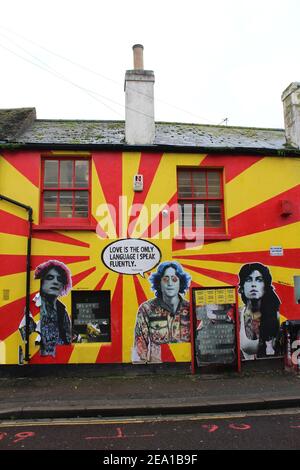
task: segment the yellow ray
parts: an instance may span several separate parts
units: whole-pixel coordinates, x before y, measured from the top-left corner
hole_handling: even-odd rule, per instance
[[[3,158],[1,161],[1,193],[10,198],[32,207],[34,222],[37,224],[39,212],[39,189],[34,185],[24,176],[7,161]],[[8,212],[22,218],[26,219],[27,217],[26,211],[22,210],[22,209],[7,203],[5,203],[5,209],[3,201],[3,206],[1,202],[1,207]]]
[[[88,364],[88,363],[92,364],[95,363],[103,343],[80,343],[78,344],[74,344],[74,348],[71,355],[68,363],[72,364],[77,363],[84,363]]]
[[[176,362],[190,362],[191,360],[191,344],[190,342],[188,343],[170,343],[169,346],[175,358]]]
[[[6,255],[10,254],[15,255],[25,255],[27,250],[27,238],[25,237],[16,235],[0,233],[0,254],[6,254]]]
[[[66,243],[57,242],[40,239],[33,239],[32,244],[33,255],[44,255],[51,259],[52,257],[67,256],[89,256],[89,248],[73,245]]]
[[[0,364],[19,364],[19,346],[21,346],[24,354],[25,352],[25,346],[20,334],[18,330],[17,330],[2,342],[0,342]]]
[[[273,197],[299,184],[300,163],[300,159],[291,158],[287,159],[283,157],[265,157],[250,167],[232,180],[226,185],[225,192],[226,210],[228,219]],[[284,178],[283,175],[283,167],[284,169]]]
[[[8,300],[1,299],[1,307],[9,304],[15,301],[25,297],[26,293],[26,272],[22,273],[18,273],[1,277],[0,284],[0,288],[3,293],[3,289],[10,291],[9,292],[9,296]],[[30,287],[30,292],[31,294],[39,290],[39,285],[40,285],[39,281],[34,281],[33,277],[33,273],[32,271],[31,276]]]

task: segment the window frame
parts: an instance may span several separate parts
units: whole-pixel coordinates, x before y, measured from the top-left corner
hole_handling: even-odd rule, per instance
[[[41,160],[41,174],[40,197],[40,228],[45,227],[51,228],[55,227],[72,228],[83,228],[91,226],[91,200],[92,186],[91,175],[91,157],[73,154],[65,155],[53,155],[43,154]],[[75,206],[75,191],[84,191],[88,192],[88,206],[87,210],[88,214],[87,217],[45,217],[44,208],[44,193],[47,191],[55,191],[58,193],[57,208],[59,204],[59,194],[62,192],[71,192],[73,196],[72,201],[72,207],[73,213]],[[88,183],[87,187],[74,187],[74,166],[76,161],[88,161]],[[50,160],[58,162],[58,182],[56,187],[48,187],[44,185],[45,181],[45,162]],[[70,161],[70,159],[73,163],[72,178],[72,187],[60,187],[60,169],[62,161]]]
[[[224,167],[195,167],[177,166],[177,201],[179,206],[181,202],[191,203],[196,202],[200,203],[204,201],[205,221],[208,216],[208,210],[205,201],[220,201],[220,212],[221,222],[219,227],[209,227],[204,224],[204,236],[206,239],[213,238],[228,238],[226,231],[225,206],[224,183]],[[205,173],[205,189],[206,195],[197,197],[179,197],[179,172],[190,172],[190,178],[192,178],[192,173]],[[220,176],[220,196],[217,197],[208,195],[208,172],[218,172]],[[196,229],[194,216],[194,212],[193,210],[192,219],[192,226],[190,227],[179,226],[179,230],[183,232],[188,235],[190,231],[191,235]]]

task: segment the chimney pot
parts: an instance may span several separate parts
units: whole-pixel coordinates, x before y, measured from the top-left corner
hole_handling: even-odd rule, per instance
[[[285,131],[287,144],[298,147],[300,147],[300,82],[293,82],[286,88],[282,94],[282,99],[284,111],[284,115]]]
[[[143,49],[144,49],[143,45],[139,44],[135,44],[132,48],[134,48],[133,49],[134,69],[137,70],[142,70],[144,69],[143,56]]]

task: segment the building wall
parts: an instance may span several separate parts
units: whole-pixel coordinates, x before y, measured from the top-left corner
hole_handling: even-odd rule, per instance
[[[72,291],[110,290],[111,306],[111,341],[103,343],[93,342],[57,346],[54,357],[39,355],[39,346],[35,345],[36,332],[30,336],[31,363],[131,363],[134,340],[134,330],[138,308],[145,301],[154,297],[149,280],[150,273],[156,270],[155,266],[143,274],[122,274],[109,269],[103,262],[102,255],[109,244],[118,240],[133,238],[148,240],[162,252],[160,262],[176,260],[191,277],[194,286],[237,286],[239,269],[246,263],[259,262],[269,267],[276,292],[281,301],[280,312],[281,320],[300,318],[300,304],[296,303],[295,285],[298,290],[300,271],[300,159],[284,157],[263,157],[256,155],[219,155],[172,153],[111,152],[71,153],[79,158],[91,158],[92,166],[91,197],[93,230],[39,229],[41,166],[41,153],[37,151],[4,151],[0,158],[0,193],[32,207],[35,227],[33,232],[31,268],[31,312],[36,323],[41,313],[32,301],[40,286],[40,281],[34,278],[34,269],[45,261],[54,259],[65,263],[71,271],[73,284]],[[224,205],[228,239],[208,240],[199,248],[192,247],[184,241],[175,241],[173,235],[173,220],[160,230],[152,229],[152,239],[144,235],[148,225],[153,228],[157,221],[152,213],[145,227],[136,214],[127,213],[133,203],[142,203],[150,215],[151,204],[170,205],[177,201],[177,167],[224,168]],[[2,200],[0,206],[1,229],[0,346],[0,364],[17,364],[19,360],[19,346],[24,347],[19,328],[25,309],[26,256],[28,226],[26,212]],[[161,358],[163,362],[189,362],[191,358],[191,346],[188,341],[162,345]],[[116,208],[116,221],[109,215],[104,222],[99,210],[103,203]],[[136,173],[144,176],[144,188],[142,192],[133,192],[133,178]],[[71,316],[71,292],[61,299]],[[289,201],[291,215],[282,215],[282,201]],[[271,247],[282,247],[281,256],[274,256]],[[110,228],[110,238],[103,238]],[[188,291],[184,298],[189,300]]]

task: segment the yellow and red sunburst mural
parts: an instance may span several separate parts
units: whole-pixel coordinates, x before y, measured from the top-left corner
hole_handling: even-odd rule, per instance
[[[131,363],[137,314],[140,304],[154,297],[149,280],[150,272],[127,275],[108,269],[102,258],[103,251],[114,241],[129,239],[141,239],[153,243],[161,253],[161,261],[177,261],[191,278],[194,286],[208,287],[237,286],[239,269],[246,263],[259,262],[268,267],[272,276],[272,283],[281,302],[280,309],[281,320],[300,318],[300,306],[295,300],[294,277],[300,275],[300,160],[296,158],[252,155],[211,155],[196,153],[163,153],[96,151],[90,153],[70,152],[58,152],[59,156],[91,159],[91,212],[94,229],[84,230],[43,228],[40,223],[41,152],[35,151],[2,151],[0,182],[1,194],[32,207],[34,222],[32,240],[30,310],[34,322],[38,323],[40,313],[33,301],[40,288],[40,280],[33,277],[36,267],[49,260],[57,260],[68,267],[72,275],[72,291],[110,291],[110,341],[66,344],[57,346],[55,356],[40,356],[35,334],[30,336],[30,364],[57,363]],[[168,219],[168,223],[157,223],[158,215],[150,211],[151,204],[159,205],[160,210],[177,202],[177,168],[223,168],[224,188],[224,207],[227,237],[206,241],[198,250],[168,234],[177,221]],[[26,257],[28,230],[27,215],[18,207],[3,200],[0,204],[1,230],[1,248],[0,364],[17,364],[19,360],[19,347],[24,345],[19,329],[24,314],[26,286]],[[191,362],[191,343],[185,341],[161,345],[161,362]],[[98,207],[104,204],[115,209],[116,217],[108,213],[106,225],[99,223]],[[141,192],[133,192],[133,179],[136,174],[143,174],[144,186]],[[152,215],[145,224],[143,214],[129,211],[138,203]],[[72,312],[72,296],[70,291],[62,300],[68,313]],[[292,208],[289,214],[282,214],[280,208],[284,201],[289,201]],[[282,247],[281,256],[272,256],[271,247]]]

